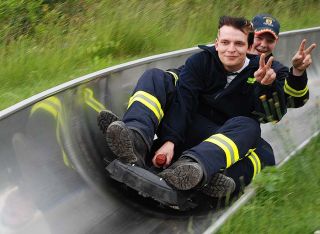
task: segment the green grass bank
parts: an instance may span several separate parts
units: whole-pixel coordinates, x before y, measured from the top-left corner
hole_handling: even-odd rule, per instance
[[[258,176],[254,182],[257,190],[256,196],[247,204],[237,211],[226,223],[218,233],[220,234],[235,233],[244,233],[248,234],[265,233],[275,234],[280,233],[284,234],[301,233],[313,233],[317,230],[320,230],[320,157],[320,136],[317,136],[301,151],[280,168],[267,168]]]
[[[257,13],[269,13],[278,18],[284,31],[309,27],[319,26],[318,16],[320,5],[320,1],[283,0],[236,0],[232,1],[224,0],[126,0],[64,0],[45,0],[41,1],[25,0],[2,0],[0,4],[0,84],[0,110],[42,91],[77,77],[120,63],[149,55],[195,46],[202,43],[214,42],[218,17],[225,14],[250,18]]]

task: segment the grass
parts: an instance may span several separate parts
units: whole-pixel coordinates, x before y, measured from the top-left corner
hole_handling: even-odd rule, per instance
[[[300,152],[288,162],[280,168],[266,168],[258,177],[254,183],[257,189],[257,194],[250,202],[244,206],[230,218],[219,232],[219,234],[230,233],[302,233],[313,233],[317,230],[320,230],[320,158],[320,136],[317,136]]]
[[[317,18],[320,1],[314,1],[305,2],[297,0],[279,1],[237,0],[233,1],[221,0],[217,1],[201,0],[158,0],[142,1],[134,0],[126,1],[122,0],[114,1],[108,0],[54,1],[55,5],[50,6],[44,5],[35,12],[43,17],[33,21],[32,28],[25,34],[19,28],[19,22],[25,22],[16,16],[25,8],[21,7],[24,2],[31,2],[29,8],[40,6],[36,2],[24,0],[19,2],[19,8],[14,8],[14,1],[5,0],[3,1],[12,5],[0,5],[0,16],[12,17],[10,26],[3,25],[0,50],[0,110],[5,108],[35,94],[64,82],[103,68],[145,56],[194,46],[198,44],[212,42],[215,37],[218,17],[225,14],[250,18],[258,12],[268,12],[278,18],[282,26],[282,31],[309,27],[320,26]],[[9,7],[20,10],[14,15],[14,11],[6,12]],[[33,14],[31,19],[36,18]]]

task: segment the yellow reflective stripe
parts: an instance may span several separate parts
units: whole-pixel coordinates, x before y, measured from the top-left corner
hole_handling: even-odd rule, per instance
[[[74,166],[70,164],[69,158],[68,157],[63,149],[62,150],[63,159],[64,163],[67,167],[74,168]]]
[[[259,172],[260,174],[261,168],[261,163],[259,158],[257,154],[253,151],[251,151],[251,155],[247,157],[251,160],[254,170],[253,177],[254,179],[255,177]]]
[[[257,166],[257,170],[258,168],[257,173],[259,173],[261,172],[261,163],[260,159],[256,153],[254,151],[253,154],[256,159],[258,167]]]
[[[255,149],[256,151],[256,148],[252,148],[254,149],[249,149],[245,156],[245,157],[250,155]]]
[[[137,91],[129,100],[128,109],[133,103],[133,102],[137,101],[141,103],[151,110],[154,113],[158,120],[160,122],[164,115],[160,102],[155,97],[148,93],[144,91]]]
[[[253,167],[254,170],[252,179],[254,179],[257,173],[257,168],[256,163],[252,156],[251,155],[247,157],[251,160]]]
[[[74,168],[69,159],[63,148],[61,141],[61,137],[60,130],[64,125],[64,121],[61,114],[62,114],[62,107],[61,102],[58,98],[54,97],[50,97],[46,99],[35,104],[32,108],[30,114],[30,116],[40,109],[44,109],[43,110],[48,112],[49,113],[55,118],[57,122],[56,129],[56,136],[57,142],[60,147],[61,152],[64,163],[67,167]]]
[[[218,146],[225,152],[226,158],[226,168],[230,167],[233,164],[239,160],[239,154],[238,149],[235,143],[229,138],[222,134],[217,134],[213,135],[204,141],[210,142],[217,145]]]
[[[61,127],[64,123],[64,122],[62,118],[61,119],[62,105],[59,99],[55,97],[50,97],[38,103],[37,103],[32,107],[30,115],[31,115],[36,111],[39,109],[42,109],[52,114],[54,118],[59,122],[57,123],[61,125]]]
[[[136,97],[132,99],[131,98],[131,102],[128,107],[130,107],[133,102],[136,101],[140,102],[141,103],[147,107],[154,113],[158,120],[160,122],[162,118],[162,116],[160,116],[159,111],[155,106],[152,105],[154,104],[149,103],[147,99],[146,101],[143,97]]]
[[[234,162],[238,161],[239,159],[239,154],[238,149],[235,143],[229,138],[222,134],[216,134],[216,136],[221,138],[227,142],[232,148],[234,156]]]
[[[44,109],[49,112],[56,118],[57,118],[58,114],[58,110],[61,110],[61,103],[59,99],[55,97],[50,97],[33,105],[32,109],[31,110],[30,115],[31,115],[36,111],[39,109]]]
[[[58,119],[58,123],[56,127],[56,135],[57,141],[60,147],[61,153],[62,151],[62,156],[64,164],[68,167],[73,168],[75,167],[70,163],[70,162],[69,158],[65,152],[63,147],[61,139],[60,128],[62,121],[63,120],[59,121]],[[61,119],[60,117],[59,119]]]
[[[291,87],[288,85],[287,80],[285,80],[284,91],[286,93],[291,96],[296,97],[301,97],[305,95],[308,91],[308,86],[307,86],[302,90],[296,90]]]
[[[58,111],[53,107],[43,102],[41,102],[36,104],[32,107],[30,115],[33,115],[35,111],[36,112],[39,109],[43,109],[48,112],[52,114],[50,115],[53,115],[55,119],[56,119],[58,115]]]
[[[209,138],[204,141],[210,142],[217,145],[218,146],[225,152],[226,158],[226,167],[227,169],[230,165],[231,167],[231,157],[229,149],[222,143],[218,140],[210,138]]]
[[[175,86],[179,78],[177,74],[171,71],[165,71],[169,73],[174,77],[175,81]]]
[[[85,103],[97,112],[101,112],[101,111],[106,109],[105,106],[95,99],[94,96],[93,90],[89,89],[90,88],[85,88],[84,91],[84,95]]]

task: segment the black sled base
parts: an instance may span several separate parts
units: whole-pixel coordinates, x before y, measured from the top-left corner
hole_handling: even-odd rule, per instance
[[[168,185],[164,180],[153,173],[143,168],[133,165],[129,164],[125,164],[120,161],[116,159],[111,162],[106,168],[109,173],[111,178],[119,182],[124,184],[138,192],[141,195],[145,197],[149,197],[157,201],[166,206],[183,211],[194,208],[198,205],[192,201],[192,193],[184,191],[179,191],[175,190]]]

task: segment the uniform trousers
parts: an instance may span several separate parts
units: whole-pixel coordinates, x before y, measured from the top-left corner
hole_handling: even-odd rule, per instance
[[[174,160],[177,160],[181,155],[191,157],[201,165],[204,171],[204,183],[207,183],[214,174],[222,171],[236,182],[236,191],[240,190],[242,186],[249,184],[254,177],[266,166],[270,166],[275,164],[273,151],[270,145],[261,136],[260,124],[255,120],[251,118],[242,116],[238,116],[231,118],[224,123],[219,125],[207,118],[197,113],[193,113],[192,122],[186,132],[183,144],[175,147],[175,153]],[[163,123],[169,108],[176,91],[174,77],[169,73],[159,69],[148,69],[140,78],[129,101],[128,108],[123,118],[123,122],[130,128],[137,131],[141,134],[147,145],[150,153],[146,161],[151,161],[153,154],[163,143],[161,134],[164,127]],[[155,134],[160,137],[154,141]]]

